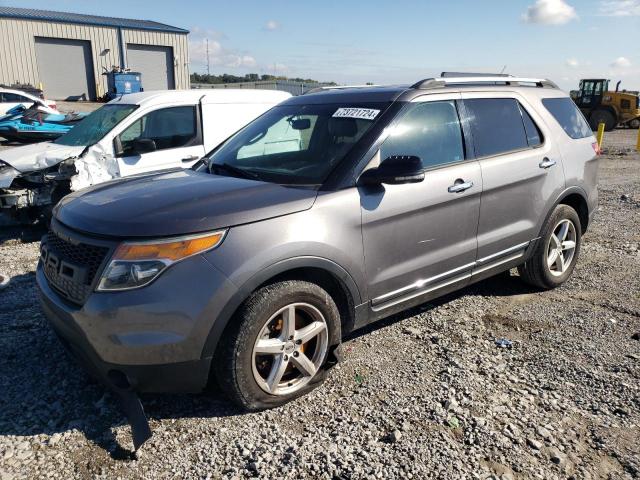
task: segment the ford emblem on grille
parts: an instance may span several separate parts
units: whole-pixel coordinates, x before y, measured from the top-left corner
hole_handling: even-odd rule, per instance
[[[50,231],[48,235],[42,242],[40,259],[44,273],[51,286],[63,297],[77,304],[82,304],[90,293],[92,284],[98,269],[108,250],[108,248],[85,244],[65,238]]]

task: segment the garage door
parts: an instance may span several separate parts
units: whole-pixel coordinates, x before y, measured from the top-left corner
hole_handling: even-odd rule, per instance
[[[43,84],[46,97],[59,100],[95,100],[95,84],[91,51],[91,45],[89,41],[36,37],[35,41],[37,64],[40,80]]]
[[[127,44],[127,65],[130,70],[142,73],[142,85],[145,91],[156,90],[175,89],[174,76],[174,69],[173,52],[172,47],[143,45],[131,44]]]

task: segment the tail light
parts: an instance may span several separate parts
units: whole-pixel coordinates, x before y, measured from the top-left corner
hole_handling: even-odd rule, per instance
[[[596,155],[601,155],[602,153],[602,151],[598,143],[597,142],[593,142],[592,145],[593,150],[595,151]]]

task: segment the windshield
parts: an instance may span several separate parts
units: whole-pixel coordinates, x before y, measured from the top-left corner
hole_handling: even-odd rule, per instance
[[[107,104],[92,112],[69,131],[54,141],[55,144],[71,146],[90,146],[96,143],[101,139],[112,129],[119,123],[136,109],[138,105],[113,105]]]
[[[275,107],[248,125],[211,154],[209,158],[210,170],[216,172],[245,173],[246,176],[280,184],[317,185],[322,184],[333,168],[340,163],[386,109],[388,103],[368,103],[355,105],[330,104],[310,105],[287,105]]]

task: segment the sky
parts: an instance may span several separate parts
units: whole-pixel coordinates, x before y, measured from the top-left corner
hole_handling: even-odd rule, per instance
[[[640,90],[640,0],[449,0],[445,1],[415,0],[326,0],[322,1],[254,0],[181,0],[136,0],[0,0],[1,5],[153,20],[189,30],[191,72],[206,73],[206,38],[208,42],[211,74],[275,74],[348,84],[372,82],[377,84],[412,83],[422,78],[437,76],[443,71],[506,72],[514,75],[551,78],[566,90],[577,88],[579,78],[609,78],[615,81],[622,80],[622,88]]]

